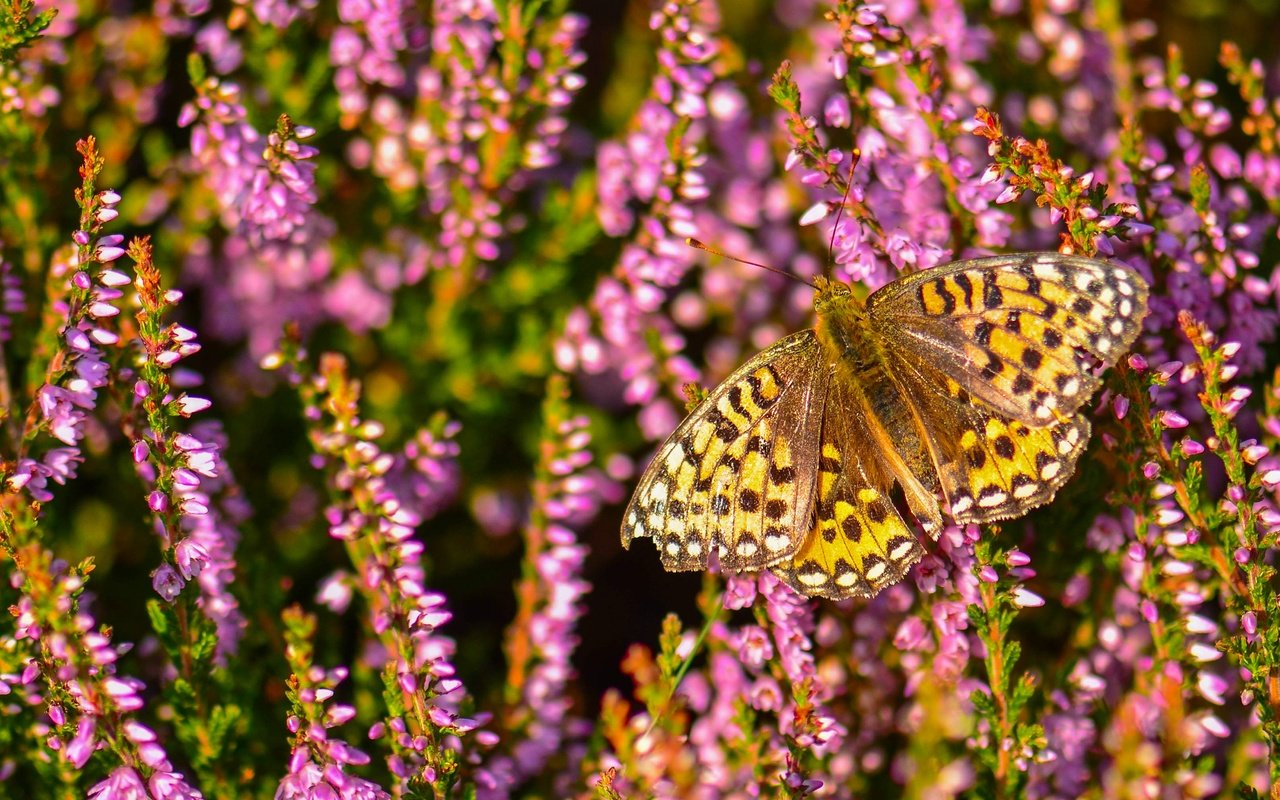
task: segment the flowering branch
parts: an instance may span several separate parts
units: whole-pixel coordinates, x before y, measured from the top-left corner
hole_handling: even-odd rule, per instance
[[[977,714],[986,724],[988,731],[978,740],[985,745],[976,752],[980,761],[991,770],[992,796],[997,798],[1018,797],[1024,794],[1028,776],[1026,766],[1046,745],[1043,726],[1025,721],[1028,704],[1038,693],[1037,679],[1030,673],[1024,673],[1014,681],[1014,671],[1021,654],[1021,644],[1010,637],[1010,629],[1021,608],[1043,606],[1044,600],[1020,585],[1019,577],[1026,578],[1029,559],[1019,551],[1004,552],[987,536],[975,544],[975,573],[980,579],[978,590],[980,603],[967,606],[969,620],[985,648],[986,686],[971,693],[970,699]],[[997,564],[1009,567],[1014,580],[1000,578],[995,568]]]
[[[1011,202],[1027,191],[1035,195],[1037,206],[1050,208],[1052,223],[1065,222],[1066,230],[1061,236],[1063,248],[1091,256],[1100,249],[1109,256],[1112,247],[1106,243],[1106,236],[1124,237],[1148,230],[1132,221],[1139,210],[1131,203],[1107,202],[1108,186],[1097,181],[1093,172],[1078,176],[1073,169],[1051,155],[1044,139],[1031,142],[1022,137],[1008,139],[996,114],[982,107],[976,114],[978,124],[973,133],[990,141],[988,152],[994,162],[983,178],[993,181],[1008,173],[1008,186],[997,199],[997,203]]]
[[[477,728],[477,721],[459,716],[458,710],[466,694],[450,660],[455,645],[436,631],[451,618],[442,595],[428,590],[424,581],[421,544],[411,538],[420,518],[385,479],[394,459],[380,450],[375,441],[382,433],[382,425],[359,418],[360,383],[348,377],[345,360],[335,354],[324,355],[317,373],[302,382],[300,389],[318,464],[324,469],[333,501],[326,512],[330,535],[343,542],[353,566],[361,573],[357,586],[368,606],[370,631],[390,656],[382,676],[387,715],[371,732],[376,738],[387,737],[389,769],[408,788],[447,798],[462,777],[459,736]],[[295,352],[290,363],[300,365]]]
[[[586,469],[590,463],[588,419],[571,415],[566,378],[554,374],[548,381],[542,412],[544,431],[532,489],[533,505],[526,531],[521,577],[516,587],[517,613],[507,630],[504,646],[508,661],[504,726],[513,745],[511,755],[489,769],[507,776],[503,782],[518,785],[538,774],[556,754],[562,752],[568,735],[570,699],[564,693],[573,675],[572,655],[577,645],[575,628],[582,611],[581,600],[589,586],[580,576],[587,549],[578,542],[571,525],[585,523],[595,512],[592,495],[596,483]]]
[[[287,776],[282,779],[276,794],[277,800],[301,800],[326,796],[356,798],[360,800],[390,800],[391,794],[373,782],[348,774],[349,767],[367,765],[371,759],[365,753],[329,736],[329,730],[346,723],[356,716],[356,709],[346,704],[325,705],[333,698],[334,690],[348,675],[346,668],[324,669],[314,664],[315,617],[294,606],[284,611],[285,655],[291,670],[287,690],[292,709],[287,725],[292,735],[292,747]]]
[[[1280,598],[1275,585],[1276,568],[1260,557],[1280,545],[1280,521],[1275,518],[1273,505],[1270,524],[1262,523],[1260,512],[1276,501],[1277,477],[1253,467],[1270,453],[1256,442],[1241,442],[1235,419],[1251,392],[1246,387],[1226,388],[1232,370],[1227,363],[1238,347],[1229,342],[1217,347],[1216,337],[1186,311],[1178,316],[1182,332],[1192,344],[1199,359],[1198,370],[1204,385],[1198,396],[1213,432],[1212,449],[1221,459],[1229,485],[1215,520],[1226,545],[1235,547],[1231,564],[1244,584],[1243,591],[1226,599],[1238,619],[1238,629],[1224,640],[1219,647],[1238,660],[1247,689],[1242,698],[1246,705],[1256,701],[1262,732],[1271,749],[1271,780],[1280,782],[1280,624]],[[1225,539],[1228,535],[1235,540],[1228,545]]]

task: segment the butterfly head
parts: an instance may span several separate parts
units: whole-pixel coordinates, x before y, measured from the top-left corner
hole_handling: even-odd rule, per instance
[[[816,290],[814,297],[814,307],[819,318],[828,318],[832,316],[860,315],[862,308],[862,304],[854,295],[850,286],[842,281],[823,276],[819,276],[814,279]]]

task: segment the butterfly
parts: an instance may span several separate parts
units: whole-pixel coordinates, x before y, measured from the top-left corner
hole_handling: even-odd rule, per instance
[[[815,278],[816,327],[785,337],[751,359],[710,392],[656,452],[624,513],[621,536],[625,548],[637,537],[652,537],[666,570],[703,570],[714,551],[723,570],[736,573],[769,569],[801,594],[835,599],[869,597],[900,580],[926,552],[904,512],[936,539],[944,525],[943,510],[959,525],[1012,519],[1050,501],[1071,474],[1090,437],[1090,423],[1081,408],[1099,387],[1099,366],[1110,367],[1133,346],[1147,312],[1148,286],[1130,267],[1093,258],[1053,253],[1020,253],[960,261],[911,274],[885,285],[860,303],[847,283]]]

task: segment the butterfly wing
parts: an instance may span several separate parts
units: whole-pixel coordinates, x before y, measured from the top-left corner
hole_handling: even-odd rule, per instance
[[[1090,258],[1051,253],[1005,255],[962,261],[911,275],[880,288],[867,299],[867,314],[873,329],[883,340],[892,364],[918,364],[950,378],[1002,417],[1036,429],[1070,419],[1099,386],[1089,356],[1108,367],[1127,351],[1140,332],[1147,308],[1147,286],[1142,277],[1128,267]]]
[[[1009,419],[970,395],[957,382],[918,364],[900,363],[894,372],[908,389],[906,393],[928,423],[925,432],[925,442],[936,469],[940,486],[954,519],[960,523],[983,523],[1012,518],[1051,501],[1059,487],[1068,480],[1089,439],[1090,425],[1082,413],[1035,429],[1016,419]]]
[[[823,408],[816,505],[806,534],[793,556],[772,567],[778,577],[802,594],[836,600],[852,597],[868,597],[902,579],[910,567],[922,557],[925,551],[889,498],[894,482],[891,465],[884,459],[880,439],[872,429],[876,423],[854,388],[841,380],[830,380]]]
[[[624,548],[636,537],[653,537],[663,564],[667,570],[692,570],[705,568],[710,550],[717,549],[722,567],[730,571],[758,570],[792,554],[798,542],[796,531],[807,529],[811,512],[823,399],[830,374],[813,331],[804,331],[784,338],[743,365],[710,393],[659,449],[641,479],[624,516],[621,537]]]

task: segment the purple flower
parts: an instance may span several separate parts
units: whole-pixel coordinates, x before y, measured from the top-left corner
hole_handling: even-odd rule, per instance
[[[289,27],[293,22],[305,16],[318,5],[318,0],[296,0],[296,5],[288,0],[238,0],[236,1],[251,8],[255,16],[260,23],[282,29]]]
[[[314,619],[307,619],[296,609],[285,614],[291,648],[288,654],[293,670],[293,678],[298,688],[294,702],[294,713],[289,716],[287,724],[294,737],[287,773],[277,785],[276,800],[323,797],[351,797],[366,800],[388,800],[392,796],[378,784],[350,774],[350,767],[367,765],[371,759],[367,754],[330,735],[330,730],[355,718],[355,708],[339,704],[327,705],[337,686],[349,676],[346,668],[325,669],[309,662],[311,648],[308,640],[314,635]]]
[[[581,600],[590,586],[580,577],[586,553],[571,526],[583,525],[594,518],[602,500],[617,496],[609,490],[610,483],[588,468],[591,460],[587,417],[568,417],[560,396],[565,387],[554,383],[543,415],[549,428],[539,472],[547,478],[534,487],[535,506],[526,536],[526,562],[533,566],[532,574],[516,588],[527,623],[508,631],[509,655],[528,651],[522,671],[526,676],[511,732],[513,743],[510,754],[496,755],[483,768],[493,783],[481,794],[485,797],[507,796],[511,789],[538,774],[555,754],[563,749],[569,732],[576,727],[568,714],[570,702],[566,695],[573,672],[572,656],[577,647],[576,624],[583,611]]]
[[[152,800],[139,773],[131,767],[122,765],[116,768],[109,777],[90,788],[87,796],[92,800]]]
[[[168,602],[172,602],[181,591],[185,582],[174,568],[167,564],[162,564],[152,572],[152,585],[157,594]]]
[[[0,343],[8,341],[11,337],[13,319],[25,313],[27,309],[25,294],[22,289],[22,282],[20,276],[14,273],[12,265],[0,257]]]
[[[1060,796],[1074,796],[1079,794],[1091,779],[1088,755],[1097,738],[1097,731],[1093,720],[1083,713],[1062,712],[1048,715],[1043,719],[1048,750],[1054,758],[1040,760],[1032,768],[1034,780],[1048,782]]]

